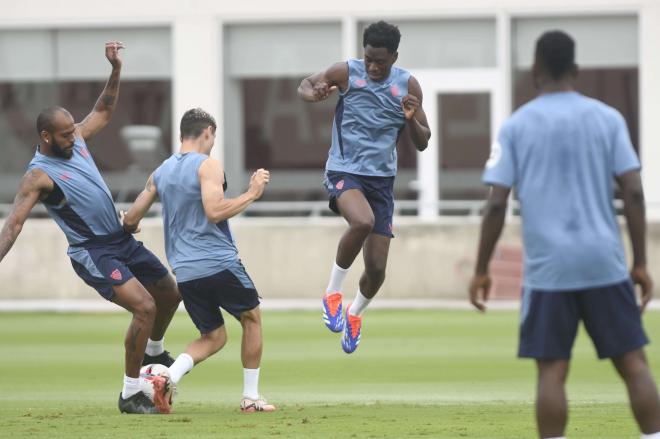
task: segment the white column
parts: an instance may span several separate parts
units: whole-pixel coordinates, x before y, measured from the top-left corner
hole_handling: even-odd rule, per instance
[[[424,98],[423,105],[432,134],[426,150],[421,152],[417,152],[417,178],[418,202],[418,218],[431,219],[438,217],[439,185],[439,163],[440,133],[437,132],[438,123],[437,123],[440,112],[437,103],[436,91],[433,86],[431,78],[422,78],[416,76],[421,85]]]
[[[220,68],[222,57],[220,34],[220,24],[213,16],[207,15],[177,17],[173,24],[172,34],[173,66],[173,135],[174,143],[172,147],[174,152],[178,151],[179,145],[179,125],[182,115],[190,108],[201,107],[215,117],[219,129],[216,133],[216,145],[213,150],[212,155],[222,160],[223,154],[223,136],[221,96],[221,75]]]
[[[646,0],[640,9],[640,23],[639,27],[640,53],[639,59],[640,81],[639,93],[640,103],[640,151],[642,166],[642,175],[647,203],[647,210],[649,219],[660,219],[660,122],[660,61],[660,3],[655,0]]]
[[[354,16],[344,16],[342,19],[342,54],[344,59],[354,58],[358,58],[360,52],[358,48],[357,21]]]

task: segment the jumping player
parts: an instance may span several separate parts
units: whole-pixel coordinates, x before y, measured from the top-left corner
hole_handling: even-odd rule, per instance
[[[472,304],[483,312],[491,283],[488,273],[488,264],[504,223],[507,201],[511,188],[515,188],[520,201],[525,252],[519,357],[535,358],[538,370],[536,418],[540,438],[563,438],[567,420],[565,386],[571,353],[579,322],[583,321],[600,359],[609,358],[626,384],[633,412],[644,438],[660,438],[660,399],[642,347],[648,342],[639,315],[651,298],[652,282],[646,269],[644,196],[639,172],[640,164],[631,144],[624,118],[615,109],[574,91],[573,84],[578,69],[574,62],[574,40],[560,30],[544,33],[537,41],[532,75],[540,95],[514,113],[502,126],[482,178],[491,188],[483,219],[476,272],[469,289]],[[613,200],[615,179],[620,187],[634,256],[631,272],[627,271]],[[641,307],[637,306],[633,283],[641,286]]]
[[[349,226],[340,241],[323,302],[323,321],[332,332],[343,332],[341,343],[346,354],[354,352],[360,341],[362,314],[383,283],[392,232],[393,200],[393,185],[397,167],[396,145],[402,133],[410,137],[418,150],[422,151],[427,147],[430,131],[422,105],[422,92],[418,81],[407,71],[392,65],[397,61],[400,36],[398,28],[382,20],[367,27],[363,35],[364,60],[352,59],[334,64],[324,71],[304,79],[298,90],[300,97],[306,102],[317,102],[327,99],[335,89],[339,91],[332,131],[332,142],[326,166],[325,182],[330,200],[330,208],[344,217]],[[344,310],[342,302],[342,282],[361,249],[365,265],[355,300]]]
[[[40,142],[16,195],[13,208],[0,233],[0,261],[6,255],[17,238],[33,206],[41,200],[48,212],[66,235],[69,243],[68,255],[78,276],[105,298],[128,310],[133,316],[125,340],[125,369],[124,384],[118,403],[121,413],[158,413],[153,403],[140,391],[139,372],[141,364],[158,363],[169,365],[173,360],[163,348],[163,336],[180,302],[180,297],[173,279],[155,256],[122,229],[110,192],[102,178],[85,143],[108,124],[116,105],[122,63],[118,51],[124,47],[121,42],[110,42],[105,45],[105,54],[112,67],[112,72],[102,93],[90,114],[81,123],[75,123],[70,113],[62,107],[52,107],[41,112],[37,120],[37,131],[40,137]]]
[[[243,330],[241,357],[244,369],[244,392],[240,407],[243,412],[274,411],[275,407],[260,396],[258,390],[259,370],[262,352],[261,318],[257,291],[241,262],[227,220],[240,213],[261,196],[269,179],[269,171],[260,169],[252,175],[248,190],[237,198],[225,198],[227,184],[220,161],[209,157],[215,139],[216,121],[206,112],[198,108],[189,110],[183,115],[180,127],[182,144],[179,153],[173,155],[154,171],[145,188],[123,219],[125,230],[132,232],[138,231],[139,222],[152,204],[159,198],[163,207],[164,233],[167,257],[176,277],[186,309],[201,335],[188,346],[169,369],[171,378],[176,383],[197,364],[220,350],[226,343],[227,335],[220,307],[240,321]]]

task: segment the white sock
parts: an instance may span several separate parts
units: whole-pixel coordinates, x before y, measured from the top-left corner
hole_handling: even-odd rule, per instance
[[[647,434],[642,434],[641,439],[660,439],[660,432],[655,432],[657,433]]]
[[[190,355],[186,353],[182,353],[177,357],[175,361],[168,369],[171,379],[176,385],[184,375],[194,367],[194,360]]]
[[[349,314],[355,316],[361,316],[364,311],[370,302],[372,300],[367,298],[358,290],[355,300],[353,301],[349,310]]]
[[[258,387],[259,375],[260,369],[250,369],[244,368],[244,389],[243,394],[244,398],[247,398],[255,400],[259,398]]]
[[[339,266],[335,262],[332,269],[328,286],[326,290],[327,293],[331,293],[341,291],[342,284],[348,272],[349,268],[343,268]]]
[[[164,351],[164,338],[158,341],[155,341],[149,338],[147,344],[146,348],[145,353],[146,354],[150,356],[156,356],[162,354]]]
[[[122,391],[122,399],[126,399],[132,396],[140,391],[140,378],[135,378],[129,377],[125,375],[124,378],[124,383]]]

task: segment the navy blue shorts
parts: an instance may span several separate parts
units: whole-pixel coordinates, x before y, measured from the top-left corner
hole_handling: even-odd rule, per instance
[[[325,185],[329,195],[329,208],[335,213],[340,214],[337,204],[337,200],[343,192],[352,189],[358,189],[363,193],[372,210],[374,217],[374,226],[372,232],[378,234],[392,238],[394,236],[392,232],[393,228],[392,222],[394,205],[393,196],[393,191],[394,177],[378,177],[357,175],[348,173],[332,171],[327,171]]]
[[[101,296],[111,301],[114,295],[113,285],[122,285],[135,276],[144,286],[152,285],[167,275],[168,271],[154,254],[145,247],[130,234],[122,232],[114,235],[75,247],[70,247],[68,253],[75,272],[90,286],[97,290]]]
[[[238,320],[243,312],[256,308],[260,303],[258,294],[254,285],[241,263],[240,262],[235,266],[206,277],[178,283],[179,290],[183,299],[184,305],[193,322],[201,334],[206,334],[225,324],[220,308],[224,309]]]
[[[519,356],[540,359],[569,359],[580,319],[583,323],[594,344],[599,358],[612,358],[640,348],[648,343],[641,321],[640,311],[637,304],[633,286],[630,279],[620,283],[601,287],[574,291],[556,291],[536,290],[525,288],[523,294],[521,315]]]

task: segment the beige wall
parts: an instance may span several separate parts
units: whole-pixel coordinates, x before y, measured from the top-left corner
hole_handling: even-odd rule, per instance
[[[336,248],[337,242],[345,227],[341,220],[332,218],[312,220],[300,219],[254,219],[238,218],[231,224],[241,253],[242,259],[260,292],[266,298],[315,298],[324,290]],[[387,279],[380,296],[388,298],[464,298],[467,282],[473,268],[479,225],[476,220],[460,219],[431,223],[422,223],[414,219],[403,218],[397,221],[396,239],[392,240]],[[15,299],[80,299],[95,298],[96,293],[77,278],[66,255],[66,242],[62,233],[50,219],[30,219],[12,250],[0,264],[0,300]],[[165,262],[160,219],[153,218],[144,222],[142,233],[137,236]],[[649,263],[655,279],[660,281],[660,224],[652,224],[649,231]],[[513,248],[520,248],[519,228],[512,219],[505,229],[501,243]],[[346,293],[355,291],[362,265],[358,260],[351,270],[346,285]]]

